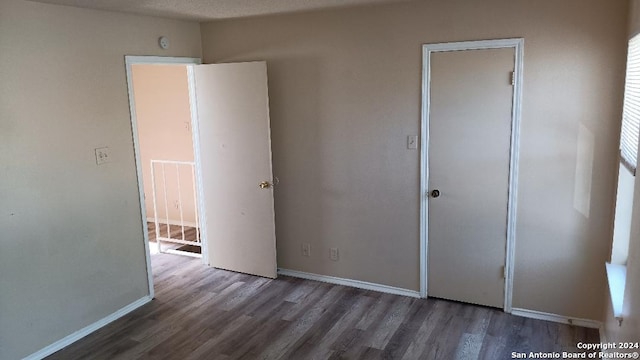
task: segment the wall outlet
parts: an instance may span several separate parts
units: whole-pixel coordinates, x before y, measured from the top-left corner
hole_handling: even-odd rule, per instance
[[[339,253],[338,248],[331,248],[330,251],[330,259],[333,261],[338,261],[339,259]]]
[[[95,151],[96,163],[97,165],[101,165],[107,163],[111,161],[110,152],[108,147],[105,147],[101,148],[96,148]]]
[[[303,243],[302,246],[302,256],[309,257],[310,257],[310,244],[306,243]]]

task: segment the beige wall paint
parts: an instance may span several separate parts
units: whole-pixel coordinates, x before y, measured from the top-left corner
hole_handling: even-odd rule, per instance
[[[514,306],[569,316],[601,320],[606,283],[603,265],[608,253],[617,160],[616,153],[624,72],[627,2],[599,0],[535,1],[496,0],[477,2],[456,0],[448,1],[416,1],[411,3],[205,23],[202,27],[204,61],[209,62],[268,60],[275,174],[282,181],[275,193],[279,267],[379,283],[409,289],[419,290],[419,152],[406,150],[406,136],[419,133],[421,101],[421,44],[465,40],[525,37],[524,97],[520,156]],[[589,218],[573,207],[574,185],[588,182],[575,177],[580,124],[595,135],[592,179]],[[329,247],[340,248],[340,261],[332,262],[329,257]],[[311,258],[301,257],[302,242],[311,243]]]
[[[640,3],[636,0],[629,0],[629,22],[628,29],[629,39],[635,35],[640,33]]]
[[[139,142],[143,174],[147,218],[152,218],[154,214],[151,174],[151,159],[194,162],[194,154],[191,127],[191,116],[186,66],[176,65],[132,65],[132,72]],[[160,165],[156,165],[156,200],[159,219],[180,222],[180,210],[176,205],[176,201],[182,208],[184,222],[195,223],[195,215],[192,171],[190,167],[181,165],[176,169],[175,165],[165,165],[165,177],[167,185],[167,197],[168,218],[165,210],[162,171]],[[177,170],[180,175],[180,186],[179,188]]]
[[[28,355],[116,311],[148,294],[141,219],[130,123],[124,60],[125,55],[201,56],[199,25],[192,23],[49,5],[18,0],[1,0],[0,5],[0,159],[0,343],[0,359],[17,359]],[[113,162],[98,167],[95,162],[94,148],[109,146]],[[170,51],[162,51],[156,43],[161,34],[172,39]]]
[[[611,341],[628,341],[637,342],[640,337],[640,176],[635,176],[635,185],[632,215],[631,234],[629,244],[629,252],[627,262],[627,271],[626,286],[623,304],[623,322],[620,327],[613,315],[612,307],[608,291],[606,291],[605,320],[605,332],[606,340]],[[629,39],[640,32],[640,0],[631,0],[630,16]]]

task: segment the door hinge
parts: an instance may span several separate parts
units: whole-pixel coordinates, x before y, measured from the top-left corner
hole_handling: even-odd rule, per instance
[[[512,70],[510,79],[511,81],[511,85],[514,86],[515,84],[515,71],[513,71]]]

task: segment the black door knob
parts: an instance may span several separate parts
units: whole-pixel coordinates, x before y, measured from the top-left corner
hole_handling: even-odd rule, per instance
[[[440,191],[438,190],[432,190],[431,195],[434,198],[436,198],[440,196]]]

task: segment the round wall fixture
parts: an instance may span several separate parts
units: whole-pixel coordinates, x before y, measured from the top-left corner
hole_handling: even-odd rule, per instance
[[[169,48],[169,39],[165,36],[161,36],[158,41],[160,47],[165,50]]]

